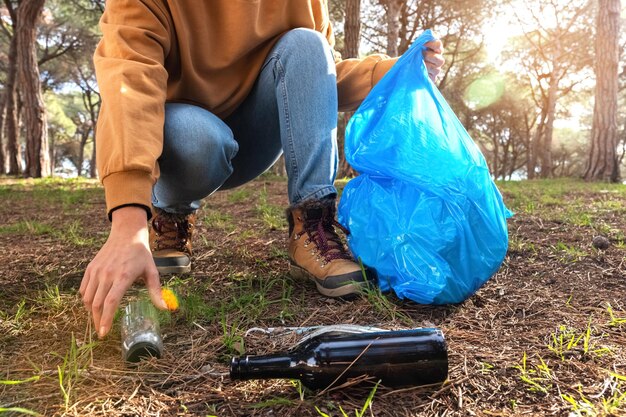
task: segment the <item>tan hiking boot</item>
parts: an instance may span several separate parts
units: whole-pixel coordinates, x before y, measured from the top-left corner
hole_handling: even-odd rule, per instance
[[[309,201],[294,207],[290,207],[287,211],[290,235],[288,249],[290,260],[290,274],[295,277],[305,277],[315,282],[318,290],[321,294],[331,297],[344,297],[359,294],[361,290],[367,283],[367,279],[360,267],[351,255],[336,232],[335,227],[345,230],[335,219],[336,212],[334,199],[325,199]]]
[[[171,214],[159,209],[155,209],[153,217],[150,222],[150,245],[155,263],[158,270],[161,274],[185,273],[191,271],[191,260],[192,248],[191,239],[194,227],[195,217],[193,214],[186,215],[182,214]]]

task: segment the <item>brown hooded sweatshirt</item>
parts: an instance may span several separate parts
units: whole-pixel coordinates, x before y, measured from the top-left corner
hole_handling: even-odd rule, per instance
[[[321,32],[334,47],[334,38],[329,18],[326,0],[108,0],[100,24],[103,36],[95,52],[94,61],[102,102],[97,129],[97,165],[105,190],[108,213],[120,206],[137,204],[150,208],[152,187],[159,174],[157,160],[162,151],[165,102],[183,102],[200,106],[223,118],[230,114],[244,99],[252,88],[267,55],[279,37],[293,28],[308,28]],[[373,55],[363,59],[347,59],[336,63],[339,110],[354,110],[395,61],[383,55]]]

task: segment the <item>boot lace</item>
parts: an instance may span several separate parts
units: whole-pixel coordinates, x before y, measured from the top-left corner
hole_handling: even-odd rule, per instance
[[[189,220],[189,216],[161,214],[154,217],[152,221],[152,226],[156,234],[155,250],[168,249],[173,249],[184,252],[189,252],[187,245],[194,225]]]
[[[337,259],[354,260],[352,256],[348,252],[341,238],[336,232],[335,227],[339,229],[346,235],[349,233],[342,225],[335,220],[333,214],[325,211],[321,218],[305,219],[303,226],[304,231],[298,234],[299,237],[307,233],[308,237],[307,242],[312,242],[317,248],[319,252],[319,256],[323,258],[326,264]]]

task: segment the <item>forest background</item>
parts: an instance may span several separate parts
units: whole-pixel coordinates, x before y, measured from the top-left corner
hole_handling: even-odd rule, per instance
[[[626,7],[618,0],[530,0],[526,1],[464,0],[449,1],[391,0],[328,0],[337,40],[336,49],[345,59],[380,52],[393,56],[401,55],[424,29],[433,29],[444,42],[446,63],[437,82],[438,87],[472,137],[480,145],[495,179],[574,177],[597,181],[620,182],[626,166],[626,68],[624,61]],[[2,0],[0,7],[0,174],[29,177],[66,176],[96,177],[94,142],[100,101],[92,61],[93,51],[100,37],[98,21],[105,7],[105,0]],[[351,114],[338,113],[340,150],[344,128]],[[341,152],[340,177],[353,175]],[[280,175],[284,169],[278,163],[273,170]]]

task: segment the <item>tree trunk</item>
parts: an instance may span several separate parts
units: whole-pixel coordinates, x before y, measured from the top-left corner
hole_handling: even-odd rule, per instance
[[[554,123],[556,116],[556,111],[559,75],[559,71],[557,66],[554,67],[550,82],[547,103],[547,115],[543,132],[543,138],[540,149],[541,167],[541,178],[548,178],[552,177],[553,168],[552,153],[552,145],[553,139]]]
[[[504,174],[503,179],[506,180],[511,180],[512,175],[517,169],[517,165],[519,153],[518,152],[517,147],[513,146],[511,151],[510,154],[510,162],[507,169],[503,174]]]
[[[97,178],[96,157],[96,150],[97,116],[98,111],[99,113],[100,98],[96,106],[90,106],[90,115],[92,123],[93,139],[92,154],[90,164],[90,168],[89,172],[90,178]],[[98,110],[95,109],[97,105]]]
[[[626,156],[626,118],[624,121],[624,127],[622,128],[622,132],[619,139],[618,140],[617,145],[617,149],[621,149],[621,151],[618,155],[617,158],[617,166],[621,166],[624,161],[624,156]]]
[[[45,0],[23,0],[17,11],[17,39],[18,51],[17,58],[20,89],[24,112],[24,123],[26,139],[26,164],[25,175],[29,177],[46,177],[51,175],[51,165],[50,161],[45,108],[41,91],[40,75],[37,63],[36,48],[36,23],[42,12]]]
[[[360,22],[361,0],[346,0],[344,16],[344,34],[345,32],[344,47],[342,54],[342,58],[359,58],[360,32],[361,26]],[[338,173],[338,177],[342,178],[355,176],[355,172],[345,158],[345,128],[348,121],[355,112],[346,112],[338,115],[337,137],[339,158]]]
[[[337,134],[338,147],[339,155],[339,163],[337,175],[340,178],[349,178],[354,177],[358,175],[348,162],[345,156],[345,129],[347,125],[349,120],[355,112],[345,112],[343,113],[339,113],[338,121]]]
[[[488,168],[496,180],[498,178],[499,164],[499,134],[497,124],[495,117],[489,117],[488,127],[487,134],[491,137],[492,153],[491,163]],[[485,152],[485,156],[489,153]]]
[[[88,88],[83,94],[84,100],[89,110],[90,120],[91,129],[90,129],[93,139],[93,151],[92,158],[90,164],[89,175],[92,179],[96,177],[96,169],[93,165],[95,162],[95,143],[97,120],[97,116],[100,99],[99,95]],[[86,136],[85,141],[82,145],[83,149],[87,142],[88,138]],[[94,103],[94,96],[99,99]],[[84,155],[84,149],[83,152]]]
[[[499,179],[505,180],[508,172],[509,168],[508,169],[510,163],[509,158],[512,154],[511,150],[513,141],[511,139],[511,135],[509,132],[509,140],[507,140],[503,146],[502,156],[503,154],[500,173]]]
[[[82,99],[84,107],[89,112],[90,124],[90,129],[92,133],[92,142],[93,148],[90,161],[89,174],[90,178],[97,178],[96,157],[96,137],[97,121],[101,100],[99,93],[91,86],[90,81],[91,77],[90,74],[93,74],[93,68],[86,72],[79,68],[81,63],[77,62],[79,69],[76,75],[76,84],[80,86],[82,91]],[[86,138],[85,143],[80,146],[85,147],[87,138]]]
[[[359,56],[360,32],[361,26],[360,20],[361,0],[346,0],[345,10],[344,27],[345,38],[344,41],[344,48],[342,54],[343,58],[358,58]]]
[[[3,137],[4,121],[5,112],[6,104],[6,95],[3,94],[0,98],[0,175],[4,175],[6,172],[6,154]]]
[[[79,150],[77,170],[77,175],[78,177],[82,176],[83,172],[83,166],[85,151],[85,147],[90,136],[92,128],[89,128],[81,133],[81,137]]]
[[[496,181],[499,177],[499,172],[500,168],[499,163],[499,154],[500,150],[499,147],[498,138],[496,138],[493,142],[493,156],[492,169],[491,171],[493,176]]]
[[[403,0],[380,0],[386,7],[387,31],[387,54],[392,57],[398,56],[398,51],[400,27],[400,19],[401,9],[404,2]]]
[[[94,124],[93,141],[93,147],[91,159],[90,164],[90,178],[97,178],[96,157],[96,128]]]
[[[284,156],[284,154],[278,158],[274,164],[270,169],[270,172],[277,176],[284,177],[287,175],[286,172],[286,166]]]
[[[596,81],[594,111],[592,125],[590,154],[584,175],[585,180],[618,182],[620,176],[617,152],[618,138],[617,104],[618,94],[618,76],[620,17],[621,5],[619,0],[600,0],[596,25],[595,52],[595,67]]]
[[[16,87],[17,69],[17,38],[14,34],[10,44],[8,57],[7,80],[5,86],[6,110],[5,120],[6,128],[6,145],[8,160],[8,175],[19,175],[21,172],[21,154],[18,137],[17,91]]]
[[[49,128],[48,136],[49,146],[49,155],[51,163],[50,164],[53,173],[56,168],[56,151],[57,149],[55,133],[53,129]]]
[[[546,115],[542,112],[540,119],[537,124],[532,140],[528,145],[527,172],[527,179],[536,179],[536,172],[538,157],[538,155],[542,146],[542,142],[544,135]]]

